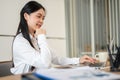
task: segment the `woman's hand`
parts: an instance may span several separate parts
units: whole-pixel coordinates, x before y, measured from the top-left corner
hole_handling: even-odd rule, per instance
[[[37,35],[41,34],[46,34],[46,30],[41,28],[37,29],[36,30],[35,35],[39,36]]]
[[[90,57],[86,55],[80,58],[80,63],[90,63],[94,64],[96,61],[96,59]]]

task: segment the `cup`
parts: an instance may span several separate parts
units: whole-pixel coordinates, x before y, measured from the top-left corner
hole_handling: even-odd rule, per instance
[[[98,61],[99,59],[99,63],[101,64],[101,67],[105,67],[107,62],[108,54],[107,52],[97,52],[99,53],[95,54],[95,57]]]
[[[108,57],[108,53],[106,52],[97,52],[99,53],[95,54],[95,58],[101,62],[106,62]]]

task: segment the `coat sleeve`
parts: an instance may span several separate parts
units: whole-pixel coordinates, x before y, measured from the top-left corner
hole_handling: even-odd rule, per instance
[[[79,64],[80,62],[79,63],[79,58],[75,58],[63,57],[58,56],[53,49],[49,49],[51,50],[52,59],[52,63],[60,65],[64,65],[73,64]]]

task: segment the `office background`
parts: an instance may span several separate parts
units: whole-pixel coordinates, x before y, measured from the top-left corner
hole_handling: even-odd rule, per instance
[[[112,50],[113,48],[113,52],[111,53],[115,53],[115,46],[120,46],[120,10],[120,0],[65,0],[66,22],[67,26],[66,27],[67,32],[68,32],[66,37],[69,56],[73,57],[74,56],[78,56],[78,57],[82,55],[86,54],[90,55],[94,57],[94,55],[100,52],[107,52],[107,44],[113,43]]]
[[[43,27],[46,28],[47,32],[47,39],[49,44],[55,51],[59,56],[79,57],[80,56],[86,54],[93,56],[97,53],[100,52],[106,52],[106,45],[110,43],[113,40],[114,45],[120,46],[120,1],[118,0],[35,0],[41,3],[47,10],[47,14],[44,23]],[[18,26],[19,20],[19,13],[24,4],[30,0],[11,0],[13,1],[5,0],[0,0],[0,29],[0,62],[5,61],[10,61],[12,58],[12,41],[16,32]]]

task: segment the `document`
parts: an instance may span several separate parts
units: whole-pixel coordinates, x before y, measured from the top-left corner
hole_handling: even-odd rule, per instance
[[[75,67],[71,68],[73,67],[69,68],[65,68],[61,69],[63,68],[58,68],[44,69],[40,69],[35,72],[36,75],[37,73],[38,77],[40,75],[41,77],[41,75],[54,80],[111,80],[120,79],[120,75],[115,74],[102,71],[98,70],[97,70],[94,68],[87,66],[83,66],[85,67]]]

